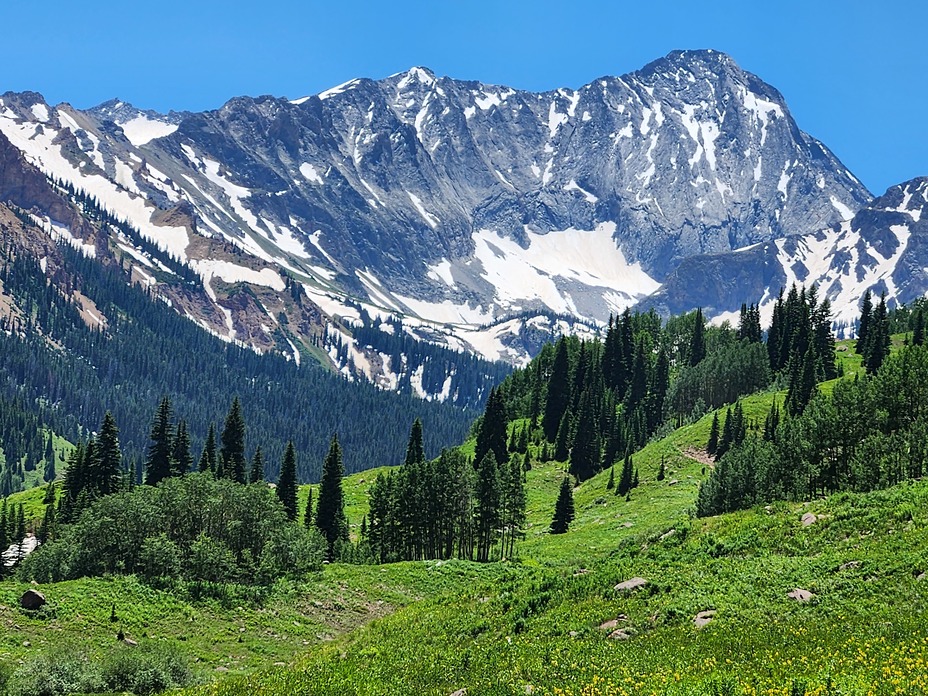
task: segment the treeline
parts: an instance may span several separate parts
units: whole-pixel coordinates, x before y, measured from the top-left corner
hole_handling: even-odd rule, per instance
[[[300,481],[317,480],[329,435],[338,430],[346,449],[346,468],[351,471],[402,461],[410,414],[417,412],[428,426],[425,447],[432,454],[464,438],[472,416],[460,409],[379,390],[371,385],[347,383],[311,361],[300,367],[278,355],[261,355],[214,338],[139,287],[127,287],[118,267],[106,267],[62,245],[64,267],[48,282],[35,260],[18,256],[7,246],[0,276],[5,292],[14,295],[25,316],[9,321],[0,335],[0,393],[9,399],[18,398],[41,424],[75,443],[102,421],[106,403],[120,426],[124,453],[137,464],[145,457],[151,401],[159,394],[171,393],[177,410],[186,415],[193,449],[201,450],[209,423],[218,423],[223,414],[217,405],[228,404],[233,394],[239,394],[247,410],[250,431],[263,445],[271,476],[276,478],[288,438],[293,437],[297,450],[306,454],[297,471]],[[109,321],[105,331],[87,328],[70,298],[75,290],[92,299]],[[377,414],[377,433],[370,431],[371,414]]]
[[[878,370],[869,376],[837,382],[830,393],[815,392],[801,411],[781,411],[776,402],[762,427],[741,436],[720,459],[714,470],[700,488],[696,512],[702,516],[721,513],[781,499],[807,499],[843,490],[866,491],[890,486],[905,480],[922,477],[928,469],[928,346],[909,345],[882,360]],[[883,321],[885,316],[880,310],[872,315]],[[882,332],[875,324],[870,330]],[[868,340],[865,333],[859,344]]]
[[[459,450],[445,450],[436,460],[426,461],[422,447],[422,424],[416,420],[411,433],[404,466],[387,474],[379,474],[370,491],[370,514],[362,536],[373,560],[380,563],[402,560],[464,558],[487,562],[492,557],[511,558],[515,551],[515,542],[524,535],[526,499],[524,481],[523,457],[516,454],[499,459],[492,450],[486,451],[475,464]],[[488,409],[499,399],[494,391]]]

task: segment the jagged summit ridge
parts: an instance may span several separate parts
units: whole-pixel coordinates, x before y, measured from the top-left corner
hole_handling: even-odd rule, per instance
[[[115,212],[136,222],[143,233],[196,270],[221,305],[225,283],[248,283],[275,293],[293,279],[324,316],[350,318],[401,316],[407,333],[495,358],[524,360],[530,348],[519,339],[526,331],[551,330],[551,314],[593,325],[656,292],[686,258],[703,254],[717,254],[797,234],[810,234],[847,220],[871,200],[870,194],[823,145],[799,130],[779,92],[716,51],[677,51],[626,76],[601,78],[579,88],[536,93],[439,76],[419,66],[380,80],[356,79],[304,99],[236,97],[215,111],[163,116],[110,102],[88,111],[48,107],[45,122],[17,95],[3,95],[0,129],[41,170],[94,192]],[[239,309],[225,307],[233,316],[216,332],[242,336]],[[219,247],[235,250],[233,256],[216,258]]]

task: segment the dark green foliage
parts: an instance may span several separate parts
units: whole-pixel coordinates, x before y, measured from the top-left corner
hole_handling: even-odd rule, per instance
[[[327,541],[329,559],[334,558],[336,542],[348,542],[348,525],[344,510],[344,501],[342,487],[342,480],[344,473],[341,451],[337,435],[333,435],[330,442],[329,450],[325,458],[322,468],[322,476],[315,516],[315,526]]]
[[[549,379],[547,381],[547,391],[542,425],[546,439],[550,442],[554,442],[570,400],[570,368],[567,347],[567,338],[561,337],[556,344],[555,355]]]
[[[798,367],[793,369],[786,402],[788,412],[793,416],[800,415],[815,393],[817,381],[816,376],[816,361],[817,357],[813,345],[810,344]]]
[[[688,357],[690,366],[696,366],[705,358],[706,354],[705,323],[701,308],[696,309],[695,321],[689,344]]]
[[[890,344],[889,321],[884,293],[881,297],[880,302],[874,310],[869,322],[866,337],[863,341],[863,349],[858,351],[864,356],[864,363],[869,374],[876,373],[889,353]],[[858,345],[862,344],[860,339]]]
[[[759,306],[754,304],[748,305],[744,304],[741,305],[739,326],[738,333],[738,339],[754,343],[760,343],[763,337],[761,328]]]
[[[264,465],[263,454],[260,446],[257,446],[252,461],[250,470],[249,479],[250,483],[257,483],[264,480]]]
[[[571,483],[569,477],[565,477],[562,481],[559,492],[550,528],[551,534],[562,534],[567,532],[575,514]]]
[[[219,455],[219,467],[218,476],[229,478],[243,484],[246,480],[245,435],[245,423],[239,399],[236,395],[233,400],[226,418],[224,427],[220,438],[221,444]]]
[[[920,346],[924,344],[925,336],[925,311],[923,306],[919,306],[915,313],[912,341],[913,345]]]
[[[870,324],[873,311],[872,298],[871,292],[868,288],[863,298],[861,305],[861,311],[857,333],[857,339],[855,349],[858,354],[864,355],[867,344]]]
[[[199,462],[199,470],[202,472],[216,473],[218,466],[218,453],[214,425],[210,423],[204,446]]]
[[[302,367],[275,354],[258,355],[250,350],[213,337],[138,286],[127,286],[119,264],[104,265],[64,246],[60,248],[63,261],[50,284],[36,261],[23,253],[10,261],[6,248],[0,251],[0,283],[23,306],[33,307],[30,321],[0,332],[0,439],[7,461],[19,461],[25,454],[27,466],[41,461],[48,429],[75,443],[98,425],[108,409],[119,423],[121,448],[129,461],[145,461],[152,416],[151,394],[170,393],[173,407],[186,416],[192,451],[201,453],[209,423],[219,421],[235,393],[248,411],[248,438],[261,443],[270,468],[276,469],[289,438],[301,453],[299,479],[317,480],[330,433],[338,428],[346,447],[345,464],[349,471],[402,461],[410,415],[419,415],[430,424],[424,443],[424,451],[437,453],[443,445],[462,441],[474,416],[455,407],[385,392],[371,385],[345,382],[307,359]],[[75,290],[92,299],[109,321],[105,333],[88,329],[70,298]],[[0,467],[0,495],[21,488],[23,479],[16,468]],[[370,419],[375,413],[378,421],[378,438],[370,438]],[[267,474],[276,479],[276,470]]]
[[[476,539],[476,561],[488,562],[501,519],[500,511],[502,495],[502,489],[498,464],[492,451],[488,451],[478,465],[476,473],[474,523],[474,531]]]
[[[630,452],[625,455],[619,481],[615,491],[615,495],[626,495],[634,486],[634,469],[633,460]]]
[[[711,455],[715,455],[718,449],[720,433],[720,429],[718,416],[718,412],[716,410],[713,414],[713,420],[710,429],[710,433],[706,448],[706,452]]]
[[[488,452],[492,451],[497,461],[508,461],[507,425],[508,421],[507,411],[503,394],[500,388],[493,388],[490,393],[484,413],[480,421],[475,446],[475,461],[480,461]]]
[[[202,473],[166,478],[157,487],[143,486],[95,500],[73,525],[59,529],[59,538],[39,548],[23,562],[23,577],[44,582],[117,573],[137,573],[151,580],[176,571],[183,580],[210,582],[268,583],[284,575],[298,576],[308,568],[318,568],[324,556],[325,542],[317,533],[290,523],[280,502],[269,488],[262,486],[244,486]],[[291,552],[279,547],[285,543],[300,555],[299,564],[289,565],[285,555]]]
[[[172,457],[173,425],[172,427],[173,411],[170,399],[165,395],[161,401],[151,426],[150,436],[151,442],[145,464],[145,482],[149,485],[155,485],[172,474],[171,461]]]
[[[172,475],[177,476],[183,475],[191,471],[193,466],[193,460],[190,449],[191,445],[186,420],[180,420],[177,425],[172,448],[172,454],[171,469]]]
[[[598,402],[591,390],[585,390],[581,398],[572,447],[570,453],[570,472],[580,481],[590,478],[598,472],[601,465],[602,447],[599,423],[599,414],[596,408]]]
[[[905,480],[923,477],[928,470],[928,347],[909,346],[887,358],[877,373],[869,379],[838,381],[830,395],[816,393],[799,415],[781,419],[776,403],[768,416],[763,439],[749,436],[723,456],[700,490],[698,510],[700,515],[715,514],[781,498],[806,499],[842,490],[866,491],[890,486]],[[878,332],[875,324],[870,323],[870,339]]]
[[[104,416],[96,442],[95,455],[87,465],[87,484],[97,496],[104,496],[115,492],[120,489],[123,469],[118,427],[111,413],[107,411]]]
[[[297,516],[297,503],[296,454],[291,440],[287,446],[284,457],[277,486],[275,491],[283,506],[290,521],[295,521]]]
[[[425,461],[425,457],[423,445],[423,430],[421,420],[417,417],[412,425],[407,446],[404,464],[408,466]]]
[[[731,407],[727,407],[726,412],[725,421],[722,430],[722,434],[719,439],[715,454],[716,461],[718,461],[730,448],[734,441],[733,419]]]
[[[304,515],[304,526],[308,528],[314,527],[314,520],[313,493],[313,489],[309,487],[306,509]]]
[[[656,479],[657,481],[661,481],[665,480],[666,474],[666,470],[665,465],[664,456],[662,455]]]
[[[606,489],[611,490],[615,488],[614,465],[610,466],[609,473],[609,478],[607,482]]]

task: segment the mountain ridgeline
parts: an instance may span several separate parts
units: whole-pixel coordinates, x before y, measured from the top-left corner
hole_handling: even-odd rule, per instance
[[[354,377],[430,398],[482,404],[489,386],[451,364],[447,354],[418,355],[411,341],[401,352],[386,351],[382,332],[522,365],[551,337],[570,330],[582,334],[677,281],[674,274],[694,257],[732,253],[752,245],[781,249],[778,259],[791,268],[745,297],[729,291],[716,301],[711,275],[695,285],[682,306],[678,293],[653,305],[677,313],[703,306],[709,319],[760,296],[765,311],[781,285],[819,280],[823,295],[846,304],[885,278],[891,302],[909,272],[894,264],[892,227],[847,225],[873,198],[823,144],[800,130],[779,92],[719,51],[676,51],[626,76],[601,78],[581,87],[540,93],[447,78],[418,67],[380,80],[358,79],[308,98],[236,97],[216,111],[158,115],[115,100],[88,110],[49,105],[34,92],[0,96],[0,146],[40,171],[134,230],[108,224],[94,231],[76,214],[10,185],[12,197],[53,235],[109,253],[126,267],[128,276],[217,334],[264,351],[310,355]],[[799,266],[813,237],[844,228],[843,248],[860,242],[859,263],[872,271],[860,286],[804,277]],[[868,261],[871,248],[887,261],[876,266]]]

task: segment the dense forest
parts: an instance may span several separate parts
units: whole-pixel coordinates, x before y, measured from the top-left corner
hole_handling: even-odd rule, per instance
[[[50,284],[36,261],[16,255],[7,247],[0,277],[5,293],[15,296],[27,314],[25,318],[3,318],[0,333],[0,434],[7,463],[0,477],[8,491],[18,490],[25,469],[34,468],[47,446],[45,427],[75,443],[100,423],[106,410],[110,410],[121,428],[123,452],[138,467],[143,458],[153,402],[168,394],[178,414],[187,422],[194,449],[202,448],[210,424],[218,424],[233,395],[240,397],[248,419],[250,441],[261,443],[274,478],[289,438],[304,455],[297,475],[303,481],[318,480],[328,438],[337,431],[344,444],[347,470],[352,471],[401,462],[410,420],[418,414],[427,426],[425,449],[434,455],[442,447],[462,440],[473,416],[460,408],[382,391],[368,384],[349,383],[309,360],[302,367],[278,355],[262,355],[213,337],[138,287],[127,287],[118,267],[106,267],[62,246],[67,269]],[[109,321],[105,330],[92,330],[84,323],[70,298],[73,290],[91,298]],[[376,433],[370,427],[371,414],[377,414]]]

